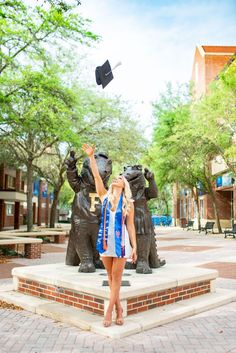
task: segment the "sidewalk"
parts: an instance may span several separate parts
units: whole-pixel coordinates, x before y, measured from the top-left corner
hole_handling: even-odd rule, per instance
[[[19,311],[0,309],[0,352],[19,353],[66,353],[70,352],[79,353],[101,352],[106,353],[123,353],[127,352],[148,353],[236,353],[236,302],[224,306],[138,334],[119,340],[113,340],[94,334],[24,311]],[[157,227],[158,252],[160,256],[166,258],[167,264],[183,264],[218,269],[221,277],[217,279],[217,287],[236,289],[236,240],[231,238],[224,239],[222,235],[210,235],[199,234],[195,231],[184,231],[179,228],[171,227],[167,228]],[[2,266],[15,264],[24,266],[38,264],[64,262],[66,245],[58,245],[52,244],[45,249],[41,260],[33,260],[18,258],[11,260],[11,264],[0,264],[0,277],[2,277]],[[1,278],[0,283],[0,290],[10,283],[10,278]]]

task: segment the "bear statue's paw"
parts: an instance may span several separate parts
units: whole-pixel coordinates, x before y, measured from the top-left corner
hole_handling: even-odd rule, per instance
[[[96,269],[105,269],[105,268],[102,261],[99,259],[98,260],[94,260],[94,264]]]
[[[165,259],[161,259],[159,262],[159,267],[161,267],[165,265],[166,264],[166,260]]]
[[[165,265],[166,264],[166,260],[164,259],[158,259],[158,261],[157,261],[153,264],[151,264],[151,268],[159,268]]]
[[[94,266],[93,262],[89,262],[88,261],[84,262],[81,262],[80,267],[79,265],[79,270],[77,271],[87,273],[95,272],[96,270],[95,266]]]
[[[125,265],[125,269],[129,269],[132,270],[136,269],[136,264],[131,262],[129,262],[127,261]]]
[[[136,273],[145,274],[150,274],[152,273],[152,269],[151,269],[146,261],[138,261],[137,264],[136,269]]]

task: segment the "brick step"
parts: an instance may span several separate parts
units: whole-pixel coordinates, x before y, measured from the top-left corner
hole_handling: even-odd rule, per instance
[[[19,267],[12,269],[15,285],[14,289],[24,294],[50,300],[67,305],[103,316],[109,301],[109,287],[103,285],[107,279],[106,270],[98,270],[94,273],[78,273],[78,267],[70,266],[63,264],[52,264],[46,265]],[[194,267],[187,267],[184,265],[169,265],[158,269],[154,269],[152,274],[145,275],[139,274],[131,270],[125,270],[123,276],[124,282],[128,285],[121,288],[120,296],[124,312],[124,316],[131,316],[138,313],[155,309],[156,307],[166,306],[214,291],[214,287],[215,279],[218,275],[218,271]]]
[[[209,310],[219,306],[224,305],[236,300],[236,294],[234,290],[218,289],[213,293],[210,293],[163,307],[161,307],[127,317],[123,326],[118,326],[113,323],[108,329],[102,326],[102,318],[94,314],[69,306],[44,299],[33,297],[14,291],[0,291],[0,300],[19,306],[28,311],[62,322],[73,325],[80,328],[112,338],[120,338],[156,327]]]

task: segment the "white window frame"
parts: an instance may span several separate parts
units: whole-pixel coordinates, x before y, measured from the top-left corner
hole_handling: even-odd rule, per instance
[[[13,216],[14,214],[14,203],[6,203],[6,215],[9,216]]]

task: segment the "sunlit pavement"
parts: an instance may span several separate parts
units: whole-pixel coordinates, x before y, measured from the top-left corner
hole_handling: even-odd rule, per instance
[[[125,352],[166,353],[176,352],[181,353],[236,353],[236,302],[215,309],[138,334],[117,340],[113,340],[64,324],[24,311],[0,309],[0,352],[39,353],[60,352],[64,353],[71,352],[86,352],[121,353]],[[159,256],[166,259],[167,264],[184,264],[217,269],[221,275],[217,280],[217,287],[236,289],[236,239],[230,238],[224,239],[223,235],[216,235],[200,233],[196,231],[188,231],[172,227],[156,227],[158,251]],[[18,258],[12,259],[9,265],[15,264],[24,266],[37,264],[63,262],[65,257],[66,245],[57,245],[53,244],[46,246],[41,260],[33,260]],[[0,280],[0,290],[11,283],[11,279],[6,276]]]

